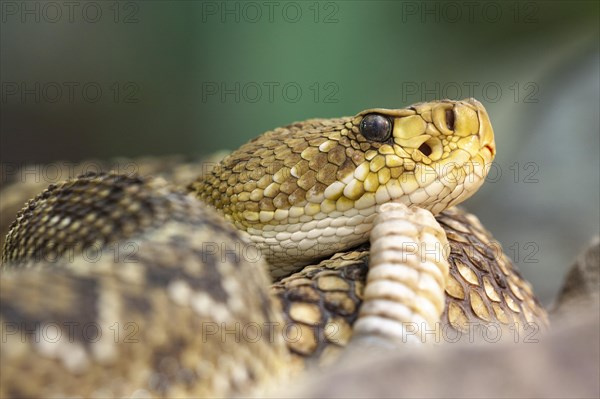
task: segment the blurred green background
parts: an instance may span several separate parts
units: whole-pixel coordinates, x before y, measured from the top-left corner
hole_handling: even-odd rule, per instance
[[[404,2],[380,1],[317,2],[82,1],[70,2],[2,1],[0,35],[2,96],[0,154],[4,165],[121,156],[206,153],[237,146],[268,129],[312,117],[331,117],[353,114],[370,107],[403,107],[426,99],[475,97],[486,105],[495,128],[498,151],[496,166],[482,191],[466,203],[467,208],[478,215],[528,277],[544,302],[550,303],[568,266],[581,248],[600,228],[599,138],[599,10],[598,1],[498,2]]]

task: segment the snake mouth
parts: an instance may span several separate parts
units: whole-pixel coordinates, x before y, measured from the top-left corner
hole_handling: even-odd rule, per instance
[[[483,148],[488,150],[489,151],[491,156],[494,156],[495,154],[495,149],[492,145],[488,144],[485,144],[483,147]]]
[[[489,116],[483,104],[473,98],[469,98],[462,101],[462,102],[470,105],[477,112],[477,116],[479,123],[478,135],[481,144],[480,149],[481,152],[485,151],[489,152],[489,156],[490,162],[495,157],[496,149],[493,130]]]

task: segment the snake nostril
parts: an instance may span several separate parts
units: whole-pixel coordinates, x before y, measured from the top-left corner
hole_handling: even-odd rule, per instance
[[[446,119],[446,123],[449,130],[454,130],[455,121],[455,117],[454,110],[452,109],[447,109],[445,113]]]
[[[427,156],[431,155],[432,151],[432,148],[426,143],[424,143],[418,148],[420,152],[421,152],[426,156]]]

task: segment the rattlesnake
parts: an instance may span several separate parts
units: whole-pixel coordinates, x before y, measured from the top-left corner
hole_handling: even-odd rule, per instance
[[[397,344],[405,338],[420,342],[423,331],[402,330],[409,326],[465,330],[470,322],[522,328],[528,323],[546,324],[546,316],[529,287],[476,218],[452,206],[471,196],[482,183],[495,151],[493,132],[486,111],[476,100],[423,102],[403,109],[369,109],[352,117],[308,120],[270,131],[241,147],[184,189],[157,178],[113,174],[87,174],[50,187],[27,204],[11,227],[4,246],[0,313],[3,328],[1,396],[114,396],[147,395],[180,396],[251,394],[287,379],[314,359],[326,364],[332,353],[347,344],[355,325],[355,337],[382,339]],[[405,248],[397,241],[443,245],[438,250],[404,259]],[[268,293],[267,269],[277,281]],[[367,242],[371,233],[374,247],[370,254]],[[439,226],[428,211],[438,215]]]

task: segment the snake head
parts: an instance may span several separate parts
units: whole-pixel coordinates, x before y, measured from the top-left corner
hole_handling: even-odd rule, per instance
[[[354,131],[358,130],[355,138],[364,150],[364,161],[357,166],[353,174],[346,177],[344,194],[354,200],[372,202],[368,193],[374,193],[375,204],[394,201],[428,209],[435,213],[460,202],[472,195],[483,183],[495,154],[494,134],[487,112],[481,103],[473,98],[459,101],[444,100],[420,103],[401,109],[388,109],[378,108],[362,111],[353,119]],[[369,143],[369,149],[362,143]]]
[[[265,252],[270,265],[302,264],[367,241],[374,217],[382,204],[394,201],[426,209],[436,213],[469,197],[482,184],[495,151],[492,127],[484,107],[475,99],[459,101],[444,100],[417,104],[403,109],[370,109],[350,117],[306,120],[267,132],[244,145],[223,160],[209,173],[190,185],[190,189],[203,201],[213,206],[240,229],[247,232],[252,240]]]

